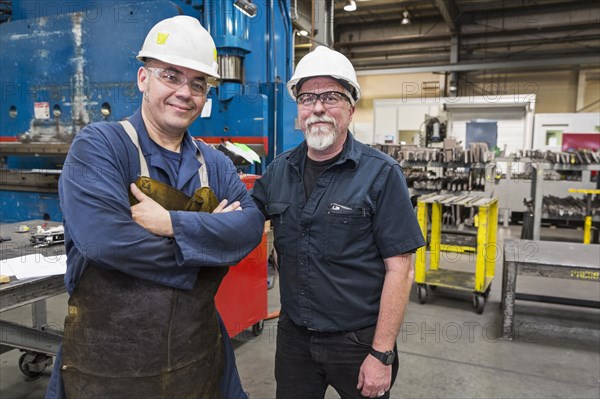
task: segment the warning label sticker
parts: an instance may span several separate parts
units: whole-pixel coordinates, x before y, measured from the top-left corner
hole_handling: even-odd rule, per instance
[[[35,119],[47,120],[50,119],[50,106],[49,102],[34,102],[34,113]]]

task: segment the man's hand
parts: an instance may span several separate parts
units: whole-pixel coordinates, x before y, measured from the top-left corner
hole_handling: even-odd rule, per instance
[[[148,231],[158,236],[173,237],[174,235],[171,218],[168,211],[152,199],[139,190],[139,189],[133,182],[130,187],[132,193],[139,202],[139,203],[131,207],[131,211],[133,220]]]
[[[230,212],[236,210],[241,212],[242,208],[239,201],[234,202],[228,206],[227,207],[228,201],[229,200],[225,199],[224,198],[219,204],[213,211],[212,213],[225,213]]]
[[[357,389],[361,390],[361,395],[365,397],[374,398],[381,397],[390,389],[391,385],[392,365],[384,365],[382,362],[371,355],[367,355],[360,368]]]

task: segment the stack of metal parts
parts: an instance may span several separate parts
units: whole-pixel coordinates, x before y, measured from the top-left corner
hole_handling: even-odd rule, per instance
[[[442,190],[443,184],[442,178],[438,177],[432,171],[416,170],[412,169],[405,172],[405,178],[408,186],[418,190],[428,190],[437,191]]]
[[[397,154],[397,160],[400,162],[406,161],[409,162],[444,162],[443,152],[441,148],[432,148],[420,147],[416,145],[402,145],[399,150]]]
[[[493,154],[488,151],[486,143],[471,143],[467,151],[453,138],[444,139],[443,147],[429,147],[425,148],[414,145],[401,145],[397,153],[397,158],[402,164],[407,182],[409,187],[418,190],[459,192],[468,191],[483,191],[485,187],[485,176],[484,161],[493,158]],[[381,150],[385,150],[382,145]]]
[[[440,203],[443,205],[457,205],[467,207],[473,207],[486,206],[493,202],[494,198],[476,195],[472,195],[464,194],[466,195],[444,194],[431,194],[420,198],[420,201],[428,203]]]
[[[545,181],[581,181],[582,177],[580,173],[569,173],[561,172],[554,170],[545,170],[543,175]]]
[[[542,206],[543,212],[549,215],[564,216],[583,217],[587,215],[586,206],[586,200],[569,196],[565,198],[561,198],[549,195],[550,196],[544,196]],[[591,203],[590,214],[591,216],[600,215],[600,196],[596,196]]]
[[[443,244],[475,248],[477,245],[477,232],[475,229],[475,215],[479,206],[487,206],[494,199],[489,197],[467,194],[458,195],[454,194],[430,194],[419,199],[427,203],[441,203],[443,207],[441,223],[442,223]]]
[[[399,162],[433,162],[463,164],[483,163],[488,162],[494,159],[494,153],[489,151],[487,144],[482,142],[470,143],[468,149],[463,149],[462,144],[458,143],[455,139],[449,138],[444,139],[443,147],[421,147],[414,145],[401,145],[395,156]],[[388,150],[388,155],[390,152],[390,147],[382,146],[381,150]]]
[[[439,191],[444,190],[452,192],[471,191],[475,190],[480,191],[484,190],[485,180],[485,170],[481,169],[482,173],[476,174],[466,171],[446,170],[443,177],[438,177],[433,171],[413,170],[405,171],[405,176],[408,186],[417,190],[422,190]]]
[[[576,165],[600,164],[600,152],[586,149],[569,152],[556,152],[550,151],[530,150],[520,151],[520,156],[526,157],[543,162],[548,162],[553,164]]]
[[[399,158],[398,157],[398,152],[400,149],[401,145],[397,144],[371,144],[370,146],[390,156],[395,159]]]

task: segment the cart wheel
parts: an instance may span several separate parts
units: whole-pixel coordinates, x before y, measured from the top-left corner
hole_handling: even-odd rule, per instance
[[[431,283],[428,287],[433,291],[434,291],[439,287],[436,285],[431,285]]]
[[[418,292],[418,297],[419,301],[421,304],[425,304],[427,299],[427,290],[425,285],[424,284],[420,284],[417,288]]]
[[[473,295],[473,305],[477,314],[482,314],[485,306],[485,299],[483,294],[475,293]]]
[[[491,283],[483,294],[483,297],[485,298],[486,302],[488,298],[491,290]]]
[[[30,378],[35,378],[39,376],[45,370],[46,366],[45,364],[42,369],[38,371],[34,371],[30,369],[29,365],[35,361],[38,355],[29,353],[23,353],[19,359],[19,368],[24,375]]]
[[[262,334],[264,327],[264,320],[260,320],[260,321],[253,325],[252,328],[252,332],[255,336],[259,336]]]

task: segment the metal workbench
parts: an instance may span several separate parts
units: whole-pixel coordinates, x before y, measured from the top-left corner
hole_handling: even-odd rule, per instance
[[[19,360],[19,366],[25,375],[32,376],[37,375],[53,362],[51,356],[56,354],[61,340],[61,332],[47,327],[46,306],[45,299],[65,292],[64,275],[57,275],[48,277],[17,280],[12,275],[10,283],[0,284],[0,313],[19,307],[32,304],[32,321],[31,326],[15,323],[0,317],[0,344],[26,351]],[[39,254],[43,256],[64,256],[64,245],[60,244],[36,249],[29,241],[30,233],[16,233],[18,226],[27,225],[34,232],[36,227],[45,223],[52,227],[58,225],[58,223],[35,220],[23,223],[1,224],[0,229],[0,236],[4,239],[11,239],[0,243],[0,255],[2,260],[34,254]]]
[[[502,307],[503,315],[502,338],[512,340],[514,336],[514,305],[516,299],[600,308],[600,302],[547,296],[531,295],[516,292],[517,275],[526,275],[542,277],[589,281],[600,281],[600,246],[561,242],[526,240],[506,240],[504,244],[504,255],[502,287]]]

